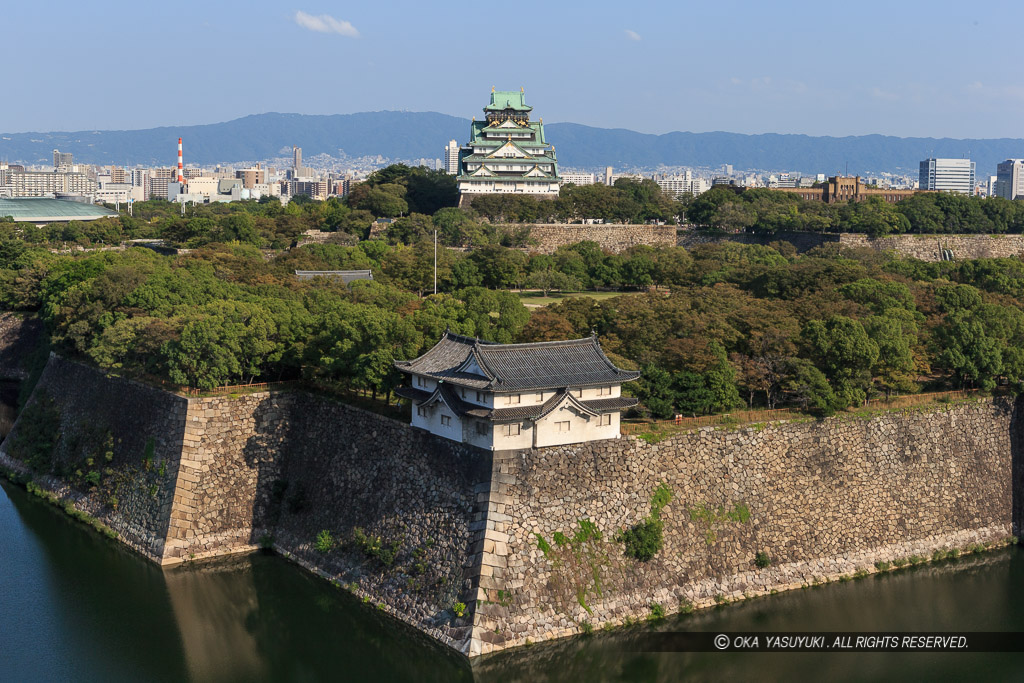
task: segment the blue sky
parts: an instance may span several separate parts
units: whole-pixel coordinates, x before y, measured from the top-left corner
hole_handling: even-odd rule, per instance
[[[467,117],[479,114],[492,86],[512,90],[524,86],[536,117],[658,133],[676,130],[799,133],[840,136],[872,133],[938,137],[1023,137],[1024,73],[1018,53],[1024,3],[1000,0],[985,2],[728,2],[532,2],[528,0],[326,2],[315,0],[168,2],[56,2],[11,2],[0,17],[0,31],[7,55],[0,132],[139,128],[216,122],[267,111],[319,114],[383,110],[437,111]]]

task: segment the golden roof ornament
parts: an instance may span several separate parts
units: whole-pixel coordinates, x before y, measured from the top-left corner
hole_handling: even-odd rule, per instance
[[[495,91],[495,86],[492,86],[492,93],[496,92]]]

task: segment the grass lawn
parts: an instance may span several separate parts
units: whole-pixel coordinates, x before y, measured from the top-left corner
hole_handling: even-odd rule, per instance
[[[536,290],[518,291],[518,295],[521,299],[524,305],[528,307],[541,307],[564,300],[568,298],[587,297],[597,300],[603,300],[613,298],[619,296],[630,295],[638,293],[634,291],[626,292],[613,291],[603,292],[592,292],[588,291],[567,293],[549,292],[548,296],[544,296],[542,291]]]

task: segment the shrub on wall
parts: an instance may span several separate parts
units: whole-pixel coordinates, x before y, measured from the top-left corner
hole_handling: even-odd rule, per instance
[[[35,401],[24,409],[18,421],[18,428],[9,446],[10,455],[26,464],[33,470],[39,472],[51,472],[53,465],[52,460],[59,433],[60,413],[54,402],[44,390],[40,390]]]
[[[649,561],[663,547],[663,522],[659,519],[646,518],[645,520],[628,529],[620,531],[616,539],[624,544],[624,554],[640,561]]]
[[[334,541],[332,535],[328,530],[321,530],[316,538],[315,547],[318,552],[326,554],[328,552],[334,547]]]
[[[671,501],[672,495],[670,487],[662,482],[655,490],[651,499],[651,512],[645,519],[628,529],[621,530],[614,539],[624,544],[624,554],[644,562],[649,561],[660,551],[663,545],[663,523],[661,519],[662,509]]]

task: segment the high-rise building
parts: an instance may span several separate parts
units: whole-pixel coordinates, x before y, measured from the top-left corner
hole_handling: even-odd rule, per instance
[[[112,183],[121,184],[127,184],[127,174],[125,169],[120,167],[112,166],[110,173]]]
[[[73,157],[72,153],[62,153],[55,149],[53,151],[53,165],[55,169],[64,166],[69,166],[73,164],[72,157]]]
[[[150,186],[148,196],[164,199],[168,199],[168,184],[176,180],[176,169],[170,168],[158,168],[150,170]]]
[[[693,176],[691,171],[685,171],[684,173],[674,176],[667,176],[663,175],[655,177],[655,181],[661,189],[664,195],[674,198],[678,198],[684,195],[689,195],[696,196],[709,189],[710,185],[706,179]]]
[[[148,169],[132,169],[130,175],[131,186],[141,188],[141,192],[143,199],[149,199],[151,190],[150,177],[150,173]]]
[[[610,186],[613,182],[612,178],[613,176],[613,166],[606,166],[604,174],[604,181],[603,179],[604,184]]]
[[[308,171],[302,167],[302,148],[297,146],[293,146],[293,162],[291,172],[291,178],[296,178],[308,176]]]
[[[554,146],[545,140],[542,120],[530,121],[531,106],[526,105],[524,91],[496,91],[492,90],[490,101],[484,108],[485,120],[471,122],[471,138],[461,156],[458,184],[461,200],[476,194],[508,193],[527,194],[538,196],[558,196],[559,178]]]
[[[42,171],[22,171],[9,173],[7,180],[7,188],[11,197],[35,197],[53,194],[89,194],[96,192],[96,183],[86,175],[81,173],[46,172]]]
[[[235,177],[242,179],[244,188],[249,189],[253,189],[255,185],[261,185],[266,183],[266,173],[258,162],[254,167],[239,170],[235,171]]]
[[[930,158],[920,162],[919,181],[919,189],[929,191],[942,191],[963,193],[969,195],[973,194],[975,185],[975,163],[967,159]]]
[[[1024,198],[1024,159],[1008,159],[998,165],[994,190],[996,196],[1011,199]]]
[[[290,196],[305,195],[315,200],[326,200],[329,191],[328,181],[306,180],[293,180],[288,183],[288,193]]]
[[[453,175],[457,175],[459,170],[459,145],[457,141],[453,139],[445,146],[444,161],[444,168],[447,173]]]

